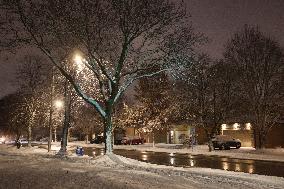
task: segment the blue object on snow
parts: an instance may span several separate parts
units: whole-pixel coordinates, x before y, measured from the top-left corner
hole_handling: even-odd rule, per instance
[[[77,146],[76,150],[76,154],[79,156],[83,156],[84,152],[83,147],[81,147]]]

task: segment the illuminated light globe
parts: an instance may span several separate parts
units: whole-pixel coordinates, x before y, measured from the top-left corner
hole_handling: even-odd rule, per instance
[[[56,100],[54,103],[55,107],[59,109],[63,107],[64,104],[63,101],[59,100]]]
[[[78,68],[78,71],[82,71],[83,69],[83,61],[82,56],[81,56],[78,54],[77,53],[74,57],[74,59],[73,59],[76,64]]]

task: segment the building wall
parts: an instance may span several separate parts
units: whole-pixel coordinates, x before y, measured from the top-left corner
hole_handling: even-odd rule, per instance
[[[126,128],[125,131],[125,135],[128,136],[135,136],[135,128]]]
[[[153,134],[151,133],[138,133],[135,128],[126,128],[125,131],[125,135],[128,136],[139,136],[145,139],[146,141],[146,143],[152,143],[153,141]],[[155,133],[154,132],[155,143],[167,143],[167,131],[165,130],[157,130],[159,131],[154,131]]]
[[[280,147],[284,148],[284,125],[282,122],[281,124],[275,125],[270,131],[267,136],[265,147],[269,148],[273,148]]]
[[[270,131],[267,136],[265,146],[267,148],[284,147],[284,125],[282,122],[281,124],[275,125]],[[254,138],[253,131],[251,130],[239,129],[241,130],[233,130],[229,129],[231,130],[223,130],[223,134],[232,136],[232,137],[240,139],[242,142],[242,146],[245,147],[254,147]]]
[[[206,144],[208,143],[208,139],[205,131],[202,127],[198,126],[200,127],[197,126],[196,128],[197,140],[197,144]]]
[[[155,143],[169,143],[178,144],[182,143],[181,135],[187,136],[191,135],[190,131],[194,126],[186,125],[173,125],[171,131],[167,132],[166,130],[155,131]],[[284,123],[274,126],[268,134],[266,142],[265,147],[270,148],[280,147],[284,148]],[[238,130],[230,129],[228,130],[223,130],[223,135],[229,135],[233,137],[242,141],[242,147],[254,147],[254,142],[252,130],[248,130],[242,129]],[[208,141],[205,131],[202,127],[195,127],[195,133],[197,134],[196,138],[198,144],[206,144]],[[144,138],[146,142],[153,143],[153,137],[152,133],[143,133],[139,135]],[[136,133],[134,128],[126,128],[125,131],[126,136],[134,136],[139,134]]]
[[[185,138],[189,137],[194,133],[192,133],[195,128],[194,126],[184,124],[182,125],[173,125],[171,131],[168,133],[170,140],[168,140],[168,143],[177,144],[182,144]],[[195,132],[196,134],[196,131]]]

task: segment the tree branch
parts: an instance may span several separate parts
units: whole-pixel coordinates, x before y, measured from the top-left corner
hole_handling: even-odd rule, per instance
[[[116,96],[115,95],[114,103],[116,103],[119,98],[124,91],[136,80],[141,78],[148,77],[152,77],[159,74],[170,70],[171,69],[161,69],[163,70],[159,70],[159,71],[148,74],[146,74],[134,77],[135,78],[130,78],[125,84],[121,86]]]
[[[58,68],[61,73],[71,84],[74,88],[78,95],[84,99],[86,101],[95,107],[98,112],[99,112],[102,117],[105,117],[106,115],[105,111],[102,108],[98,101],[88,96],[82,91],[80,86],[77,84],[75,82],[71,75],[66,72],[62,67],[58,65],[52,57],[49,52],[42,47],[39,48],[47,55],[54,65]]]

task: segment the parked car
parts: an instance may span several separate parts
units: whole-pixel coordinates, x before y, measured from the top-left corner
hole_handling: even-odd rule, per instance
[[[122,140],[124,139],[115,139],[114,142],[115,145],[122,145]]]
[[[104,142],[105,142],[105,137],[103,136],[98,136],[96,137],[89,142],[92,144],[96,143],[94,144],[100,144]]]
[[[129,144],[133,145],[144,144],[145,140],[144,139],[137,136],[133,136],[135,137],[123,137],[121,141],[121,144],[127,145],[131,145]]]
[[[18,140],[21,142],[19,143],[24,144],[28,144],[28,140],[26,138],[22,138]]]
[[[38,140],[41,142],[48,142],[49,141],[49,137],[43,137]]]
[[[5,144],[11,145],[12,143],[12,145],[15,144],[15,140],[9,140],[5,141]]]
[[[234,148],[239,149],[241,146],[241,141],[238,139],[236,139],[230,136],[226,135],[216,135],[212,140],[214,149],[217,148],[222,149],[220,150],[229,149],[232,147],[236,147]]]
[[[1,137],[0,140],[0,144],[5,144],[6,140],[4,137]]]
[[[69,137],[69,141],[72,142],[80,140],[77,138],[79,137]]]

